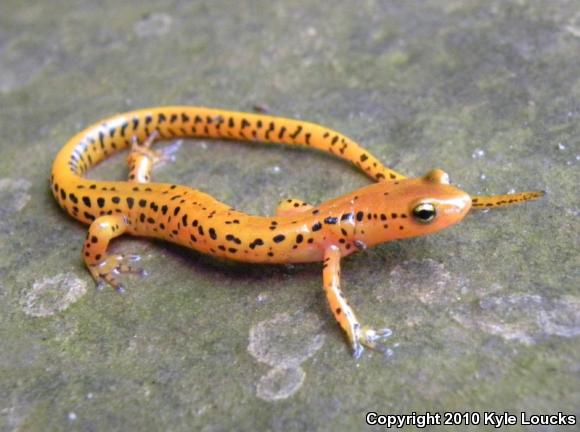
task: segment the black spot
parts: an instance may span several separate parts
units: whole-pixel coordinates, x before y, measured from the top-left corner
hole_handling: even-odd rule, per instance
[[[103,197],[99,197],[97,200],[97,205],[98,203],[99,208],[103,208],[105,204],[105,199]]]
[[[168,206],[167,205],[163,205],[161,208],[162,214],[164,215],[166,214],[168,210]]]
[[[285,236],[281,234],[278,235],[272,238],[275,243],[279,243],[285,240]]]
[[[341,221],[349,220],[352,219],[353,215],[352,213],[346,213],[341,216]]]
[[[140,222],[144,223],[142,222],[144,222],[146,218],[145,214],[141,213],[139,218]]]
[[[302,234],[298,234],[296,238],[296,243],[302,243],[303,239],[303,235]]]
[[[85,219],[86,218],[90,220],[95,220],[95,216],[87,212],[84,212]]]
[[[166,117],[163,113],[159,113],[158,116],[158,123],[160,124],[164,122],[165,120],[166,122]]]
[[[204,234],[203,225],[202,227],[201,224],[198,228],[198,232],[202,237]]]
[[[293,139],[296,139],[300,132],[301,132],[302,128],[303,127],[299,125],[294,133],[293,133],[289,136]]]
[[[115,197],[111,197],[113,198],[111,199],[114,204],[119,204],[120,200],[120,197],[116,196],[113,196]]]
[[[128,197],[126,200],[129,208],[130,210],[133,207],[134,203],[134,199],[132,197]]]
[[[359,222],[363,220],[364,216],[364,212],[360,211],[358,213],[357,211],[356,218],[358,222],[359,220]]]
[[[96,236],[92,236],[91,239],[91,243],[96,243],[98,242],[98,238]]]
[[[90,197],[86,196],[85,195],[82,199],[83,203],[88,207],[90,208],[91,206],[91,202]]]
[[[105,148],[104,141],[104,133],[101,131],[99,131],[99,135],[98,133],[100,145],[103,150]]]
[[[280,130],[278,137],[280,139],[282,139],[286,131],[286,128],[284,127],[283,126]]]
[[[311,229],[313,230],[311,231],[317,231],[321,229],[322,228],[322,224],[319,222],[318,222],[314,224]]]
[[[324,222],[327,224],[336,224],[338,222],[338,218],[334,217],[328,217],[324,219]]]
[[[363,162],[367,160],[368,159],[368,155],[367,155],[363,153],[360,157],[360,161]]]
[[[215,240],[217,239],[217,235],[214,228],[210,228],[209,230],[209,234],[212,239]]]
[[[187,225],[188,219],[188,215],[185,213],[182,218],[182,224],[185,228]]]
[[[265,245],[262,239],[258,238],[256,238],[252,243],[251,242],[249,246],[252,250],[253,249],[257,246]]]
[[[72,193],[69,194],[69,198],[73,203],[77,204],[78,202],[78,198]]]
[[[180,206],[177,206],[174,210],[174,216],[178,216],[177,215],[180,211],[181,210]]]
[[[139,205],[141,208],[145,208],[147,204],[147,201],[144,199],[140,199],[139,201]]]
[[[148,219],[147,217],[147,222],[151,224],[154,224],[155,223],[155,219],[151,217],[149,217]]]
[[[226,234],[226,240],[233,242],[237,244],[241,244],[241,240],[233,235],[232,234],[228,234],[227,236]]]

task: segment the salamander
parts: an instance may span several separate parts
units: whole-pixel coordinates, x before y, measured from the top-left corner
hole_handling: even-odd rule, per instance
[[[340,259],[383,242],[430,234],[458,223],[471,209],[499,207],[539,198],[544,192],[527,192],[508,195],[474,197],[450,184],[448,174],[437,168],[418,178],[409,178],[387,167],[361,146],[341,133],[313,123],[267,115],[188,106],[169,106],[145,109],[119,114],[96,123],[72,137],[57,155],[52,167],[50,187],[59,205],[72,217],[89,226],[82,250],[82,258],[98,285],[109,285],[118,290],[124,290],[120,276],[124,273],[143,273],[134,263],[139,256],[108,254],[109,241],[124,234],[159,238],[215,256],[250,263],[322,263],[323,287],[332,313],[346,334],[355,357],[359,357],[364,347],[380,348],[390,332],[361,325],[340,288]],[[201,191],[175,184],[155,183],[151,181],[154,164],[167,156],[152,149],[152,144],[159,139],[171,139],[178,137],[202,137],[284,144],[313,148],[333,154],[352,163],[376,182],[316,206],[291,197],[280,203],[274,216],[251,215],[237,210]],[[84,174],[92,167],[109,156],[130,147],[128,181],[98,181],[85,178]]]

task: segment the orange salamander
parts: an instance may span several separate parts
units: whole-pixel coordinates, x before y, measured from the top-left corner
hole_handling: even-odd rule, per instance
[[[124,273],[142,273],[132,263],[138,256],[107,254],[107,246],[113,238],[126,234],[159,238],[215,256],[251,263],[297,263],[322,262],[324,288],[331,311],[346,334],[356,358],[363,352],[363,346],[381,349],[381,343],[390,333],[389,329],[377,330],[360,324],[340,288],[340,259],[353,253],[384,242],[429,234],[456,224],[473,208],[491,208],[539,198],[543,192],[528,192],[508,195],[473,197],[451,185],[445,172],[436,168],[420,178],[408,178],[384,166],[371,154],[349,138],[333,130],[308,122],[264,115],[188,106],[167,106],[140,110],[116,115],[93,125],[75,135],[59,152],[52,167],[51,189],[60,206],[75,219],[90,225],[81,255],[98,285],[108,284],[119,290],[124,289],[118,277]],[[295,199],[283,200],[273,217],[245,214],[200,191],[183,186],[150,182],[155,162],[166,157],[163,152],[151,150],[151,144],[157,139],[170,139],[176,137],[207,137],[311,147],[334,154],[353,163],[377,182],[348,194],[314,206]],[[95,181],[82,177],[85,172],[110,155],[129,147],[129,181]]]

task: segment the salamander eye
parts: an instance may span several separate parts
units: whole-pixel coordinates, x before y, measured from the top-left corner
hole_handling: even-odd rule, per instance
[[[413,210],[413,215],[416,220],[421,223],[426,224],[430,223],[435,219],[436,215],[436,209],[434,205],[430,203],[421,203],[416,206]]]

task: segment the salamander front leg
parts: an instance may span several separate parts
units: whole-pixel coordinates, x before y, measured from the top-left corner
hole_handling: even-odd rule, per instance
[[[127,230],[127,220],[125,216],[121,215],[108,215],[106,216],[101,216],[91,223],[83,249],[82,256],[91,274],[97,283],[97,287],[102,288],[106,283],[118,291],[124,291],[124,287],[119,280],[119,276],[124,273],[129,273],[138,274],[143,276],[147,274],[143,269],[134,267],[130,264],[141,259],[138,255],[126,255],[120,254],[108,255],[107,248],[112,239],[121,235]]]
[[[174,154],[179,148],[181,141],[177,141],[173,144],[166,147],[161,150],[154,150],[150,147],[158,137],[160,132],[154,130],[144,141],[139,142],[136,136],[132,137],[130,154],[127,158],[127,162],[129,167],[129,182],[136,183],[150,183],[152,176],[152,172],[154,165],[164,162],[176,160]]]
[[[340,249],[336,246],[332,245],[325,250],[323,269],[323,280],[324,288],[330,308],[339,324],[346,333],[352,348],[354,357],[359,358],[363,351],[363,345],[369,348],[377,349],[382,351],[386,348],[381,342],[391,335],[391,330],[387,329],[375,330],[365,326],[361,326],[348,302],[344,296],[340,288],[340,260],[341,256]]]

